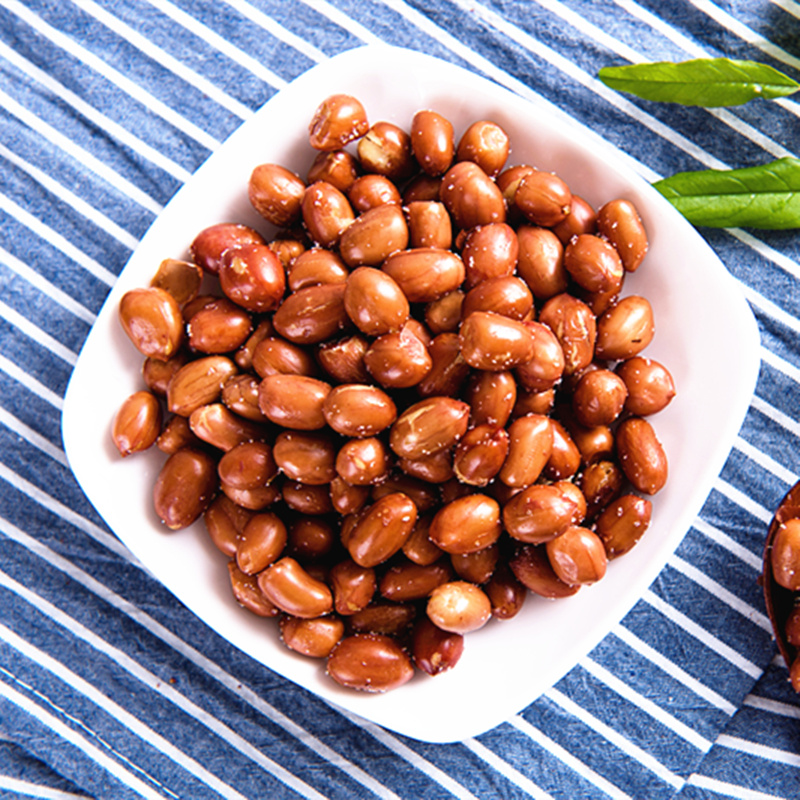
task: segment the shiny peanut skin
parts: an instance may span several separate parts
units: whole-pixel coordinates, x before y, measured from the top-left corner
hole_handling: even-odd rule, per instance
[[[467,362],[462,351],[459,334],[445,332],[438,335],[431,340],[427,348],[432,364],[430,371],[420,380],[416,387],[417,393],[422,397],[444,396],[457,397],[461,395],[461,391],[470,371],[470,366]]]
[[[412,150],[410,134],[391,122],[380,121],[374,123],[358,143],[357,150],[359,161],[363,169],[369,173],[387,177],[393,181],[401,181],[409,177],[414,169],[414,158]]]
[[[339,242],[339,252],[343,260],[349,267],[370,266],[377,267],[392,253],[403,250],[407,247],[409,239],[408,227],[402,210],[398,204],[383,204],[363,212],[342,232]]]
[[[607,557],[602,542],[596,534],[587,528],[579,526],[571,526],[563,533],[545,544],[548,557],[555,572],[562,581],[569,585],[584,585],[594,583],[604,577],[607,567]]]
[[[503,428],[488,424],[481,424],[471,428],[458,443],[453,458],[453,470],[460,482],[479,487],[485,486],[494,479],[505,463],[509,449],[509,433]]]
[[[598,369],[587,372],[579,380],[572,395],[572,406],[577,422],[588,428],[603,425],[610,425],[621,413],[625,405],[628,394],[627,386],[619,375],[607,369]]]
[[[598,210],[596,220],[598,232],[608,240],[617,250],[626,271],[633,272],[640,266],[648,251],[648,239],[643,223],[633,203],[624,199],[615,199],[605,204]]]
[[[499,544],[495,543],[472,553],[450,554],[450,563],[457,576],[463,580],[480,585],[486,584],[493,574],[499,562],[500,554]]]
[[[409,243],[412,248],[423,247],[432,247],[447,250],[451,247],[453,238],[452,223],[446,208],[439,200],[417,200],[407,204],[406,208],[407,222],[409,233]]]
[[[533,311],[533,296],[524,281],[514,276],[504,276],[485,279],[482,283],[469,291],[464,298],[462,305],[462,316],[465,320],[473,311],[487,311],[500,314],[515,320],[523,320],[531,318]]]
[[[564,266],[575,282],[588,292],[600,293],[605,292],[619,292],[625,270],[616,249],[605,240],[592,234],[581,234],[574,237],[566,246],[564,254]]]
[[[517,579],[507,563],[500,563],[483,589],[489,598],[492,606],[492,616],[501,620],[510,619],[517,615],[523,607],[527,593],[526,587]]]
[[[170,380],[167,389],[167,408],[173,413],[188,417],[193,411],[202,406],[217,401],[226,382],[238,372],[236,365],[226,356],[208,356],[188,363],[176,371]]]
[[[314,352],[317,361],[327,375],[337,383],[370,383],[370,377],[365,361],[365,357],[370,345],[369,339],[360,334],[353,334],[321,343]]]
[[[324,402],[331,390],[331,385],[324,381],[304,375],[284,374],[273,374],[264,378],[259,385],[259,406],[262,412],[269,420],[286,428],[309,431],[322,429],[326,424],[323,410]]]
[[[616,446],[619,463],[628,479],[639,492],[652,495],[663,489],[668,477],[668,463],[665,451],[652,426],[647,420],[637,417],[631,417],[621,422],[616,432]]]
[[[358,266],[347,278],[344,296],[344,306],[350,320],[366,335],[375,336],[399,331],[409,317],[409,302],[399,285],[392,277],[379,269],[366,266]]]
[[[171,294],[157,287],[133,289],[125,293],[119,303],[118,316],[123,329],[137,350],[146,357],[164,361],[176,354],[183,340],[184,334],[183,319],[179,305]]]
[[[284,612],[300,618],[314,618],[330,612],[333,607],[333,599],[329,588],[322,582],[314,578],[293,558],[284,556],[259,574],[258,581],[259,588],[270,601]]]
[[[311,658],[327,658],[333,648],[343,636],[345,628],[343,621],[333,616],[328,616],[305,619],[285,615],[280,618],[279,623],[281,638],[285,645],[296,652]]]
[[[177,259],[167,258],[161,262],[157,271],[151,280],[150,285],[164,290],[174,297],[180,306],[194,299],[198,294],[201,287],[203,276],[202,268],[193,263]]]
[[[251,334],[253,326],[250,314],[227,298],[220,298],[206,305],[191,317],[187,324],[188,343],[190,348],[195,351],[210,354],[222,354],[231,352],[242,346]]]
[[[344,283],[349,273],[347,268],[340,256],[333,252],[320,247],[310,247],[294,259],[286,269],[286,279],[288,288],[292,292],[310,285]]]
[[[542,308],[538,320],[552,330],[561,345],[564,359],[564,375],[570,375],[588,366],[596,355],[600,359],[607,358],[599,349],[595,352],[596,344],[598,340],[598,324],[594,314],[586,303],[568,293],[562,293],[549,299]]]
[[[454,290],[431,302],[426,304],[424,313],[426,325],[431,334],[435,336],[443,332],[456,333],[461,321],[463,303],[465,295],[461,290]]]
[[[793,591],[800,589],[800,519],[790,519],[780,525],[774,538],[770,554],[770,562],[774,579],[780,586]]]
[[[273,315],[273,325],[279,334],[295,344],[311,345],[323,342],[332,338],[348,326],[349,320],[344,305],[345,284],[316,284],[299,289],[286,297]]]
[[[246,575],[256,575],[278,559],[283,552],[287,541],[287,531],[283,522],[276,514],[269,512],[255,513],[244,527],[236,547],[236,563],[240,570]]]
[[[463,161],[452,166],[443,177],[440,192],[440,198],[450,213],[457,227],[466,230],[483,225],[506,222],[506,204],[501,192],[495,183],[475,162]]]
[[[561,380],[566,368],[566,358],[562,343],[554,331],[541,321],[528,321],[524,324],[529,333],[532,344],[532,354],[528,360],[520,364],[515,368],[514,373],[522,387],[530,392],[540,392],[550,390]]]
[[[391,460],[389,451],[383,440],[377,437],[364,437],[347,440],[339,450],[336,457],[335,466],[337,474],[351,485],[360,486],[372,485],[382,482],[388,475],[391,468]]]
[[[512,538],[527,543],[540,544],[555,538],[563,533],[574,521],[574,515],[577,507],[575,501],[554,484],[534,484],[514,495],[503,507],[502,516],[504,528]]]
[[[529,590],[535,594],[550,599],[564,598],[575,594],[581,587],[577,584],[566,584],[555,572],[548,557],[545,544],[528,544],[520,547],[509,561],[510,568],[517,580]]]
[[[649,345],[655,334],[654,316],[649,301],[642,296],[630,295],[625,297],[602,314],[597,321],[596,355],[598,359],[611,361],[628,359],[637,355]]]
[[[273,448],[273,456],[280,470],[290,479],[313,485],[329,483],[336,476],[335,465],[336,449],[331,437],[324,432],[310,431],[283,431],[276,437]]]
[[[299,176],[280,165],[267,163],[256,166],[252,171],[248,185],[248,197],[254,209],[269,222],[277,227],[289,227],[299,220],[301,212],[301,205],[305,184]]]
[[[341,615],[348,616],[362,610],[368,606],[374,597],[377,587],[376,575],[373,568],[363,567],[359,565],[351,559],[338,562],[330,571],[329,580],[333,593],[336,612]]]
[[[251,366],[261,379],[276,374],[293,374],[317,377],[318,369],[314,358],[308,349],[290,342],[278,336],[267,336],[256,346],[253,352]]]
[[[467,495],[444,505],[434,516],[429,531],[429,537],[436,545],[447,553],[456,554],[472,553],[481,550],[495,543],[501,535],[500,508],[496,500],[486,495],[476,493]]]
[[[332,184],[325,181],[319,180],[306,187],[301,206],[303,222],[313,242],[322,247],[333,249],[337,245],[342,234],[355,220],[355,214],[346,195]]]
[[[258,586],[256,577],[252,575],[247,575],[240,570],[234,561],[229,561],[228,566],[228,572],[233,596],[241,607],[261,617],[272,618],[279,616],[280,610],[265,597]]]
[[[477,585],[464,581],[452,581],[440,585],[431,593],[426,606],[426,613],[431,622],[439,628],[452,633],[465,634],[483,627],[491,616],[491,603],[488,597]]]
[[[378,387],[357,383],[347,383],[333,387],[326,397],[323,406],[324,419],[329,426],[338,433],[351,438],[373,436],[388,428],[397,419],[397,406],[389,395]]]
[[[464,279],[465,269],[463,262],[457,254],[450,251],[432,247],[419,247],[393,253],[383,263],[381,269],[395,280],[410,303],[424,303],[432,301],[460,287]]]
[[[438,396],[425,399],[414,404],[402,412],[390,429],[390,447],[400,457],[415,459],[432,454],[451,446],[457,442],[466,431],[469,419],[469,407],[466,403],[447,397]]]
[[[552,231],[565,247],[573,237],[583,234],[592,234],[597,233],[597,214],[592,206],[583,198],[573,193],[570,204],[570,209],[565,219],[553,227]]]
[[[263,313],[274,310],[282,300],[286,286],[285,270],[279,258],[269,246],[258,244],[241,244],[228,249],[220,256],[219,269],[220,286],[227,297],[238,305],[253,312]]]
[[[387,178],[377,174],[367,174],[357,178],[348,191],[347,195],[354,210],[358,215],[375,208],[387,205],[400,206],[402,201],[400,193],[396,185]]]
[[[377,600],[365,608],[352,614],[347,620],[348,631],[355,634],[369,634],[384,635],[404,640],[417,615],[417,611],[415,605],[411,603],[399,603]]]
[[[521,180],[514,195],[514,204],[525,216],[531,222],[542,227],[552,227],[565,219],[569,212],[572,194],[566,183],[554,174],[538,170],[531,170]]]
[[[421,565],[431,565],[443,556],[443,550],[430,540],[428,533],[432,519],[430,515],[419,516],[408,538],[402,546],[402,552],[412,562]]]
[[[399,332],[388,333],[378,337],[370,343],[362,359],[369,376],[386,389],[399,389],[417,386],[433,369],[433,361],[428,349],[409,325],[404,325]]]
[[[325,182],[333,186],[345,195],[348,193],[360,173],[359,165],[355,157],[348,150],[336,149],[318,152],[307,172],[306,181],[307,186],[317,182]]]
[[[199,518],[211,500],[218,484],[215,460],[205,452],[192,448],[184,448],[169,457],[163,465],[156,480],[153,492],[153,502],[156,513],[167,528],[174,531],[187,527]]]
[[[624,485],[625,477],[621,469],[613,460],[597,460],[583,469],[578,480],[580,489],[586,501],[586,516],[592,518],[620,495]]]
[[[260,383],[258,377],[249,373],[239,374],[228,379],[223,387],[221,398],[225,406],[238,415],[253,421],[266,423],[267,419],[260,409],[258,402],[258,391]]]
[[[370,129],[366,112],[361,102],[353,96],[342,93],[336,93],[323,100],[313,113],[308,130],[310,144],[314,149],[324,151],[335,150],[364,135]]]
[[[161,406],[156,396],[149,391],[140,391],[132,394],[124,401],[115,416],[112,428],[112,438],[121,456],[125,456],[148,449],[155,443],[161,432],[162,422],[162,415]]]
[[[609,559],[615,558],[631,550],[649,528],[652,512],[652,501],[632,494],[626,494],[608,504],[595,521],[595,532],[603,542]]]
[[[219,223],[208,227],[199,232],[190,245],[190,253],[193,261],[205,271],[215,276],[219,271],[221,257],[226,250],[236,245],[254,243],[265,245],[263,237],[251,227],[236,223]]]
[[[635,356],[622,362],[615,368],[615,372],[624,382],[628,393],[625,403],[625,410],[636,416],[648,416],[664,409],[672,400],[676,393],[675,382],[669,370],[659,362],[643,356]]]
[[[490,371],[506,371],[529,361],[533,358],[535,344],[530,330],[524,323],[490,311],[477,311],[470,314],[462,323],[459,335],[462,355],[466,362],[474,368]]]
[[[200,439],[218,449],[226,452],[244,442],[262,438],[264,434],[264,428],[259,424],[236,415],[221,403],[210,403],[194,410],[188,418],[189,426],[192,432]]]
[[[518,252],[518,260],[517,269],[519,277],[523,279],[536,299],[544,300],[566,291],[569,277],[564,264],[564,247],[556,235],[547,228],[529,225],[524,225],[517,228]]]
[[[454,130],[451,122],[437,112],[425,109],[417,112],[412,119],[410,134],[410,141],[413,154],[423,171],[428,175],[435,176],[443,174],[449,167],[453,160],[455,152]]]
[[[375,634],[354,634],[343,639],[334,647],[327,661],[327,673],[338,683],[348,688],[368,692],[380,693],[399,688],[413,677],[414,668],[410,658],[400,646],[391,637]]]
[[[483,281],[487,279],[512,276],[517,266],[520,252],[520,245],[517,234],[512,226],[504,222],[494,222],[471,228],[466,235],[461,253],[466,269],[466,286],[468,290],[477,287]]]
[[[385,572],[380,581],[379,590],[381,594],[385,599],[396,602],[407,602],[425,598],[439,585],[452,579],[453,573],[448,563],[444,559],[429,565],[420,565],[410,561],[405,561],[393,565]]]
[[[461,161],[472,161],[479,165],[484,172],[491,177],[495,177],[504,167],[510,151],[510,141],[508,135],[497,123],[487,120],[480,120],[471,124],[461,136],[456,149],[456,160]]]
[[[411,648],[414,665],[419,669],[431,676],[437,675],[454,667],[458,662],[463,652],[464,646],[464,638],[462,634],[444,631],[437,627],[426,617],[422,617],[415,624],[412,640]]]
[[[553,447],[553,427],[549,418],[541,414],[529,414],[515,419],[508,428],[508,449],[507,456],[499,471],[499,478],[505,485],[516,488],[524,488],[533,484],[540,476],[552,453]]]
[[[473,426],[487,424],[500,428],[504,427],[510,417],[517,399],[517,383],[511,371],[501,371],[499,372],[479,372],[471,377],[466,388],[464,398],[470,405],[470,421]]]
[[[385,561],[400,550],[412,531],[417,518],[417,508],[408,496],[398,491],[382,497],[362,512],[343,543],[354,561],[362,567],[373,567]]]
[[[264,485],[274,478],[277,473],[277,468],[272,455],[272,448],[266,442],[256,441],[249,441],[240,444],[225,453],[219,460],[217,470],[221,481],[238,488],[249,489]]]

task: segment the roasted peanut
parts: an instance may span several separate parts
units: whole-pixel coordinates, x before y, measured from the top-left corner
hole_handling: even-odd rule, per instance
[[[663,447],[650,423],[644,419],[637,417],[632,417],[623,421],[617,429],[615,439],[619,462],[628,479],[638,491],[652,495],[661,490],[666,482],[668,474],[668,462]]]
[[[648,241],[644,227],[635,206],[629,201],[622,199],[617,199],[604,204],[597,213],[597,227],[598,233],[606,238],[617,250],[626,271],[633,272],[640,266],[648,250]]]
[[[389,442],[392,449],[399,457],[414,459],[429,455],[449,447],[456,443],[466,431],[469,418],[469,407],[466,403],[447,397],[438,396],[429,398],[415,403],[398,416],[391,428]]]
[[[163,289],[156,287],[131,289],[122,296],[119,306],[119,318],[123,329],[137,350],[145,356],[162,361],[166,361],[176,354],[182,342],[184,334],[183,319],[179,305],[173,296]]]
[[[447,171],[443,178],[439,197],[450,213],[457,227],[465,230],[488,224],[506,222],[506,205],[502,194],[495,183],[476,163],[464,161],[456,164]]]
[[[261,572],[258,577],[258,585],[268,600],[287,614],[302,618],[314,618],[330,612],[333,607],[333,599],[329,588],[322,582],[314,578],[293,558],[284,556]]]
[[[455,666],[463,653],[464,639],[462,634],[444,631],[437,627],[426,617],[422,617],[415,623],[411,647],[414,664],[421,670],[430,675],[437,675]]]
[[[343,533],[343,543],[354,561],[362,567],[373,567],[382,563],[399,551],[412,531],[417,518],[417,508],[408,496],[399,492],[394,492],[383,497],[360,513],[355,523],[349,531],[346,540]]]
[[[491,616],[491,602],[485,593],[476,585],[465,581],[452,581],[440,585],[431,593],[426,608],[427,617],[439,628],[452,633],[464,634],[483,627]]]
[[[253,243],[262,245],[266,243],[261,235],[251,227],[236,223],[220,223],[203,229],[194,239],[190,246],[190,253],[193,261],[207,273],[215,275],[219,273],[220,260],[225,251],[234,246]]]
[[[261,313],[273,310],[278,306],[284,294],[286,286],[285,270],[277,255],[269,246],[258,244],[242,244],[230,248],[221,255],[219,266],[219,279],[221,287],[226,296],[240,306],[251,311]]]
[[[262,164],[255,167],[251,174],[248,186],[248,197],[254,209],[269,222],[278,227],[288,227],[297,222],[300,216],[302,199],[305,188],[305,184],[299,176],[282,166],[275,164]]]
[[[333,649],[327,661],[327,672],[336,682],[349,688],[370,692],[383,692],[397,688],[410,680],[413,675],[413,665],[410,658],[397,642],[388,636],[373,634],[356,634],[342,639]]]
[[[168,529],[175,530],[187,527],[199,518],[211,500],[218,484],[215,460],[205,452],[192,448],[183,448],[169,457],[160,470],[153,492],[153,500],[156,513]]]
[[[155,395],[146,391],[140,391],[134,393],[125,400],[116,415],[112,427],[112,437],[115,445],[120,453],[124,457],[147,449],[155,443],[161,432],[162,416],[161,405]]]
[[[429,538],[440,548],[448,553],[454,554],[472,553],[483,549],[495,543],[501,534],[500,507],[496,500],[486,495],[478,494],[469,494],[444,505],[434,516],[429,531]]]
[[[276,437],[273,448],[273,456],[280,469],[290,479],[309,484],[328,484],[336,476],[335,465],[336,450],[332,438],[323,432],[283,431]]]
[[[363,333],[373,336],[399,331],[409,316],[409,303],[401,288],[391,276],[376,268],[365,266],[358,266],[347,278],[344,296],[344,305],[348,316]]]
[[[547,542],[545,546],[549,560],[557,576],[568,585],[582,585],[594,583],[604,577],[607,566],[607,557],[602,542],[596,534],[587,528],[579,526],[572,526],[557,537]]]
[[[309,142],[313,148],[324,151],[335,150],[364,135],[369,128],[366,112],[360,101],[351,95],[337,93],[326,98],[316,109],[309,124]]]

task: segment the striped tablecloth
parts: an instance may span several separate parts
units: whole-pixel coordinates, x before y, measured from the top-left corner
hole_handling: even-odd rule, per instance
[[[687,536],[657,579],[621,623],[556,685],[521,713],[479,737],[448,745],[420,743],[352,719],[239,653],[179,604],[120,548],[104,548],[97,533],[107,530],[70,473],[61,442],[62,398],[84,340],[116,277],[163,206],[221,142],[271,96],[315,63],[364,43],[385,42],[420,50],[473,70],[517,92],[532,93],[618,146],[648,181],[686,169],[750,166],[793,153],[800,142],[800,107],[794,98],[713,111],[657,105],[612,92],[595,78],[602,65],[718,56],[764,61],[800,78],[800,5],[789,0],[494,0],[384,0],[3,0],[0,4],[0,566],[0,797],[62,798],[476,797],[481,798],[791,798],[800,796],[800,711],[774,644],[757,582],[766,525],[799,471],[800,331],[800,251],[796,232],[701,231],[741,286],[759,323],[762,364],[755,394],[727,462]]]

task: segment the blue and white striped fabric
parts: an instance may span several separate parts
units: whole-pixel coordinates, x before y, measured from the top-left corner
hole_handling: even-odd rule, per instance
[[[385,42],[417,49],[470,68],[521,94],[537,94],[556,110],[616,144],[648,181],[686,169],[750,166],[800,151],[800,104],[793,98],[712,111],[661,106],[611,92],[594,77],[603,65],[715,55],[764,61],[800,79],[800,5],[788,0],[422,0],[3,0],[0,4],[0,653],[0,797],[81,798],[277,798],[304,797],[501,798],[768,799],[800,797],[800,709],[775,648],[757,582],[764,536],[772,511],[800,472],[800,240],[796,232],[702,231],[741,286],[761,327],[762,365],[756,392],[729,459],[688,535],[652,586],[619,625],[551,690],[517,716],[480,737],[449,745],[422,744],[350,718],[242,655],[188,612],[131,559],[105,527],[72,478],[60,441],[62,399],[73,367],[97,311],[139,240],[173,194],[228,135],[285,84],[314,64],[362,43]]]

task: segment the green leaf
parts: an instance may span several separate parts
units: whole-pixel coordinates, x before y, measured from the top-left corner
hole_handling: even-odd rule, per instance
[[[786,157],[760,166],[731,170],[707,170],[678,173],[668,178],[656,182],[652,185],[680,212],[694,225],[710,227],[747,227],[763,229],[787,229],[800,227],[800,160]]]
[[[710,107],[739,105],[758,97],[769,99],[789,95],[800,89],[800,84],[772,67],[757,62],[719,59],[697,59],[680,62],[657,62],[602,68],[598,74],[599,79],[610,88],[632,94],[647,100],[676,103],[684,105]]]

